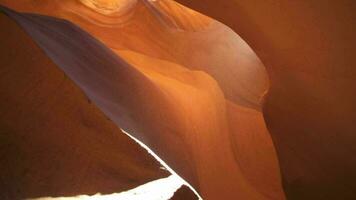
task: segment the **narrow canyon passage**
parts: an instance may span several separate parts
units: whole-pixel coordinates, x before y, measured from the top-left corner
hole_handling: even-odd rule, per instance
[[[266,200],[342,198],[348,200],[355,196],[354,184],[349,182],[355,171],[353,125],[355,121],[354,102],[356,93],[352,54],[355,50],[352,23],[355,15],[350,12],[356,5],[348,0],[332,3],[321,2],[253,1],[245,2],[237,0],[210,1],[194,0],[0,0],[1,52],[1,69],[0,123],[2,142],[0,147],[1,165],[0,186],[3,199],[63,198],[76,199],[144,198],[140,191],[153,198],[196,199],[185,186],[172,195],[184,182],[205,200],[226,199]],[[163,160],[163,164],[154,159],[131,138],[145,145]],[[155,183],[172,186],[160,194],[149,187]]]
[[[132,134],[151,148],[198,191],[204,199],[232,198],[257,199],[284,199],[280,182],[278,163],[272,143],[264,124],[260,109],[260,101],[266,90],[268,81],[264,67],[248,45],[228,28],[215,21],[169,1],[161,5],[152,5],[145,1],[139,1],[133,9],[124,11],[129,18],[119,24],[111,24],[113,20],[100,13],[99,21],[95,23],[88,19],[96,18],[99,14],[74,1],[54,1],[43,6],[16,2],[7,3],[14,8],[22,11],[48,14],[75,22],[114,51],[111,52],[103,45],[70,24],[56,19],[32,15],[21,15],[7,11],[44,51],[55,64],[64,71],[103,112],[120,127]],[[196,56],[188,57],[190,48],[195,48]],[[165,9],[174,10],[173,15],[169,16]],[[229,55],[224,53],[230,51],[238,53]],[[190,16],[197,21],[186,20]],[[144,19],[149,19],[149,26]]]
[[[250,1],[228,0],[217,1],[209,0],[178,0],[176,1],[212,17],[226,24],[247,41],[259,56],[265,65],[270,77],[270,88],[263,107],[263,113],[270,133],[274,141],[281,167],[284,189],[288,199],[356,199],[356,185],[354,181],[356,177],[355,136],[356,129],[354,125],[356,120],[355,106],[356,94],[356,76],[354,55],[356,51],[355,27],[356,11],[356,2],[352,0],[330,1],[317,0],[309,1],[290,1],[286,0],[268,1]]]

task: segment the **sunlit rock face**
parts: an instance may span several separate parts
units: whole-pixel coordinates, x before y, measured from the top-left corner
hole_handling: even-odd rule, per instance
[[[129,64],[120,63],[104,65],[102,59],[95,61],[97,49],[88,50],[90,42],[75,37],[53,21],[31,20],[21,24],[52,60],[81,88],[91,101],[119,126],[149,146],[206,199],[224,198],[229,199],[241,198],[248,199],[284,199],[280,183],[279,170],[274,148],[260,112],[261,100],[268,86],[266,73],[264,67],[254,53],[245,42],[227,27],[207,17],[169,1],[159,2],[140,1],[126,15],[110,17],[97,12],[77,1],[52,1],[41,4],[11,1],[5,4],[20,11],[46,14],[69,20],[83,29],[102,42],[105,47],[110,48],[117,58],[124,60]],[[241,109],[241,115],[233,114]],[[237,74],[244,78],[236,79]],[[234,173],[222,173],[229,171]]]
[[[120,130],[78,87],[37,45],[29,35],[11,18],[3,13],[3,8],[0,15],[1,39],[0,51],[2,56],[0,60],[1,72],[0,89],[1,93],[0,104],[1,115],[0,120],[1,139],[0,144],[1,165],[0,182],[0,198],[5,200],[47,197],[77,196],[82,194],[91,195],[98,193],[109,194],[127,190],[156,179],[168,176],[167,171],[160,169],[161,165],[156,161],[143,149]]]
[[[166,175],[152,159],[131,142],[119,129],[120,128],[147,145],[155,152],[175,171],[194,187],[204,199],[275,199],[307,199],[354,199],[354,185],[350,181],[355,174],[353,124],[356,117],[354,111],[355,89],[352,53],[355,52],[353,22],[353,2],[343,1],[331,3],[301,1],[296,3],[281,0],[276,3],[248,1],[226,0],[218,1],[178,0],[190,9],[170,0],[104,1],[76,0],[0,0],[1,4],[20,12],[40,14],[45,16],[23,14],[7,11],[7,18],[22,34],[11,34],[11,30],[3,38],[28,38],[29,42],[22,46],[10,43],[2,50],[13,49],[13,53],[7,54],[5,66],[15,65],[21,72],[25,66],[22,60],[32,66],[43,66],[34,61],[52,62],[48,70],[62,72],[76,90],[66,90],[57,99],[80,96],[78,102],[50,104],[50,100],[33,94],[27,86],[31,80],[42,80],[46,77],[41,69],[31,70],[30,77],[16,88],[7,90],[2,110],[8,107],[19,108],[9,118],[7,114],[0,120],[17,119],[16,123],[3,125],[8,137],[29,133],[38,136],[37,148],[43,148],[41,141],[46,141],[40,133],[49,132],[56,138],[65,137],[51,141],[54,146],[60,144],[63,149],[79,145],[79,153],[89,153],[87,157],[101,174],[89,171],[64,181],[42,179],[44,184],[62,184],[85,177],[91,180],[91,192],[97,192],[100,181],[109,181],[100,188],[114,188],[116,184],[123,184],[113,193],[118,193],[144,182]],[[86,106],[86,101],[109,122],[104,123],[102,118],[81,124],[77,122],[83,114],[90,114],[90,107],[83,107],[79,113],[75,113],[74,105]],[[36,184],[22,184],[19,188],[29,193],[44,190]],[[3,88],[11,88],[11,80],[24,80],[15,72],[1,83]],[[2,194],[9,195],[15,194],[17,182],[13,182]],[[18,105],[15,100],[24,93],[33,100]],[[92,150],[81,144],[81,137],[98,146]],[[8,180],[24,172],[25,167],[0,179]],[[100,136],[107,123],[118,130]],[[42,172],[44,168],[34,165],[32,161],[18,166],[28,166]],[[57,175],[65,177],[71,174],[60,166]],[[12,143],[27,147],[29,142],[22,142],[16,136]],[[57,73],[50,76],[47,85],[62,77]],[[87,190],[76,190],[72,196],[89,195]],[[59,195],[57,189],[47,190],[46,196]],[[3,153],[9,163],[15,162],[11,153]],[[107,155],[105,165],[96,164],[103,155]],[[29,117],[33,112],[30,108],[39,103],[36,115]],[[52,175],[52,171],[36,174],[43,178]],[[66,128],[57,132],[51,128],[59,124]],[[106,179],[111,169],[120,175]],[[68,144],[67,134],[78,139]],[[31,179],[33,172],[28,172],[29,182],[34,183],[36,178]],[[12,55],[28,58],[12,61]],[[48,156],[39,160],[51,163],[52,159]],[[56,109],[52,112],[46,112],[48,104]],[[23,124],[36,124],[34,131]],[[11,152],[10,145],[5,145],[4,152]],[[40,55],[35,61],[28,59],[33,55]],[[26,128],[14,131],[16,124]],[[110,142],[112,146],[105,143],[95,143],[96,140]],[[186,199],[189,194],[185,191],[181,198]],[[64,113],[73,113],[70,118],[66,118]],[[85,129],[94,132],[85,136]],[[112,139],[113,135],[123,137],[117,140]],[[191,9],[197,10],[212,17],[208,17]],[[41,87],[37,93],[48,91]],[[28,155],[33,155],[32,151],[23,151]],[[126,184],[122,180],[135,180]],[[145,161],[141,165],[136,163],[141,160]],[[33,160],[40,158],[34,154]],[[53,119],[42,123],[46,118]]]
[[[97,12],[105,15],[118,14],[126,11],[136,4],[137,0],[79,0],[80,2]]]
[[[356,75],[354,54],[356,50],[355,31],[355,14],[356,2],[351,0],[333,1],[286,1],[282,0],[274,1],[249,1],[227,0],[220,1],[184,0],[177,0],[185,5],[202,12],[230,26],[248,42],[259,56],[266,67],[271,81],[271,86],[266,98],[263,111],[267,126],[272,137],[277,150],[283,177],[284,188],[288,199],[356,199],[356,185],[354,180],[356,176],[355,141],[356,126],[355,125]]]
[[[96,107],[118,126],[146,144],[152,149],[199,192],[204,199],[284,199],[280,181],[279,168],[274,148],[260,111],[262,98],[268,87],[267,75],[263,65],[248,45],[230,29],[220,23],[171,1],[139,1],[123,15],[107,15],[90,8],[80,1],[0,1],[4,4],[18,11],[48,15],[69,20],[73,25],[57,19],[28,15],[24,16],[12,15],[12,19],[18,23],[51,61],[73,81]],[[78,26],[91,35],[81,32],[74,26]],[[21,188],[32,193],[33,189],[23,186]],[[135,172],[127,172],[123,170],[122,174],[131,173],[142,176]],[[42,196],[59,196],[48,193]],[[67,119],[62,119],[58,122],[66,123]],[[130,152],[135,150],[130,147],[126,147]],[[117,141],[117,146],[122,146],[121,142]],[[116,192],[121,192],[124,188],[119,188]],[[36,190],[42,189],[33,184]],[[117,181],[123,179],[116,177]]]

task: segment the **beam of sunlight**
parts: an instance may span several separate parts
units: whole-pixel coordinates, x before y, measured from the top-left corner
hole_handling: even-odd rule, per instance
[[[156,160],[160,162],[160,164],[166,168],[172,175],[173,176],[175,176],[181,182],[192,190],[199,199],[199,200],[203,200],[202,198],[196,190],[187,182],[181,177],[171,168],[156,154],[146,145],[142,142],[137,139],[124,130],[122,129],[121,129],[122,131],[135,141],[145,149],[149,152],[148,153],[152,155]]]
[[[44,197],[31,200],[167,200],[171,198],[174,194],[183,184],[179,178],[171,174],[171,176],[153,181],[142,185],[133,189],[124,192],[111,194],[106,195],[98,194],[91,196],[86,195],[82,195],[70,197]]]
[[[172,169],[159,157],[146,145],[126,132],[127,131],[121,130],[126,134],[132,139],[137,142],[140,146],[147,150],[149,154],[151,154],[165,169],[169,171],[172,175],[166,178],[159,179],[142,185],[130,190],[124,192],[109,194],[104,195],[99,193],[91,196],[87,195],[83,195],[68,197],[44,197],[32,199],[27,200],[167,200],[171,198],[178,189],[184,185],[188,186],[197,196],[201,200],[202,199],[195,189],[188,183],[182,178]]]

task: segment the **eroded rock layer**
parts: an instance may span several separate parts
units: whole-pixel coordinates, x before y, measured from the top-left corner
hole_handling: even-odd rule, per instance
[[[15,21],[4,14],[1,7],[0,22],[1,31],[0,88],[0,108],[1,112],[0,121],[1,138],[0,147],[1,164],[0,169],[0,198],[6,200],[42,197],[74,196],[82,194],[88,194],[92,195],[98,193],[107,194],[127,190],[155,179],[167,176],[167,172],[160,169],[160,165],[144,150],[121,131],[110,119],[106,117],[64,72],[38,47],[30,36],[21,29]]]
[[[355,199],[356,160],[355,156],[356,128],[355,123],[356,75],[354,55],[356,51],[355,28],[355,16],[356,2],[352,0],[330,1],[317,0],[313,1],[289,1],[285,0],[271,1],[250,1],[228,0],[217,1],[187,0],[177,0],[185,5],[202,12],[228,25],[248,42],[253,48],[266,66],[270,78],[271,86],[265,102],[263,112],[269,130],[277,150],[283,177],[283,183],[288,199]]]
[[[222,1],[180,1],[227,24],[236,32],[243,36],[256,51],[266,66],[271,85],[268,95],[263,99],[269,84],[264,66],[247,44],[230,29],[218,22],[172,1],[132,1],[127,8],[115,10],[119,4],[102,4],[104,9],[113,8],[115,12],[102,12],[79,1],[37,1],[29,0],[13,1],[1,0],[0,2],[16,10],[52,16],[57,18],[13,13],[13,17],[56,65],[83,91],[99,110],[112,120],[115,124],[148,145],[176,171],[197,189],[204,199],[284,199],[280,178],[279,165],[282,169],[283,185],[288,199],[321,199],[330,198],[353,199],[355,188],[352,180],[355,175],[354,145],[355,99],[356,90],[352,54],[355,50],[353,34],[354,3],[346,0],[329,4],[317,1],[293,3],[281,0],[276,3],[226,0]],[[270,134],[276,147],[280,164],[278,162]],[[335,14],[329,15],[331,7]]]

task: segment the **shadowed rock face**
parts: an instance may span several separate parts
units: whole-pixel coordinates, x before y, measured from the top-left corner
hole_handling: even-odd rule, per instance
[[[276,2],[227,0],[219,1],[179,1],[219,20],[228,25],[251,45],[265,64],[270,80],[270,88],[264,102],[262,100],[268,86],[267,75],[261,62],[245,42],[229,29],[213,20],[171,1],[139,1],[122,14],[104,13],[84,5],[77,1],[36,1],[28,0],[16,1],[1,0],[0,2],[17,10],[54,16],[68,20],[82,28],[83,30],[65,21],[41,16],[12,14],[14,18],[37,43],[56,66],[62,69],[102,112],[116,124],[148,145],[181,175],[195,187],[205,199],[284,199],[279,177],[279,165],[282,169],[283,185],[288,199],[354,199],[356,190],[353,181],[356,167],[354,137],[356,86],[353,54],[355,46],[353,25],[355,2],[345,0],[336,2],[314,1],[303,1],[293,2],[280,0]],[[271,134],[278,153],[279,164],[269,134]],[[263,116],[260,111],[263,103]]]
[[[92,195],[98,193],[107,194],[127,190],[155,179],[167,176],[167,172],[159,169],[160,165],[144,150],[121,131],[112,121],[108,119],[78,87],[34,42],[32,38],[19,27],[13,20],[4,14],[1,7],[0,22],[1,53],[0,106],[1,113],[0,120],[0,161],[0,198],[6,200],[30,198],[49,196],[55,197],[62,196],[75,196],[81,194],[88,194]]]
[[[236,103],[256,109],[260,109],[261,98],[268,86],[268,81],[265,68],[255,54],[242,39],[227,27],[207,17],[168,0],[151,3],[147,1],[138,1],[135,7],[121,15],[103,15],[92,10],[77,1],[69,0],[62,1],[54,0],[42,0],[43,3],[34,3],[38,1],[11,1],[1,0],[2,3],[19,11],[38,13],[67,19],[91,34],[113,50],[127,50],[179,64],[189,69],[205,71],[218,82],[226,97]],[[236,76],[245,77],[236,79]]]
[[[46,3],[35,5],[28,3],[10,2],[6,3],[19,10],[61,16],[78,24],[104,43],[100,43],[74,25],[65,21],[48,17],[33,15],[22,15],[10,11],[11,15],[42,49],[50,59],[76,83],[94,104],[119,126],[148,145],[174,169],[197,189],[205,199],[237,199],[284,199],[280,184],[278,165],[273,147],[260,112],[260,97],[264,94],[266,86],[266,78],[263,66],[250,48],[230,30],[215,22],[206,29],[202,29],[208,19],[181,6],[167,5],[138,4],[134,11],[141,14],[128,15],[127,24],[118,26],[104,16],[96,23],[90,20],[99,16],[95,13],[83,16],[94,11],[68,0],[67,4]],[[232,81],[235,74],[246,74],[246,78],[239,78],[240,82],[253,84],[239,84],[235,86]],[[176,15],[163,17],[163,10],[175,10]],[[203,19],[186,26],[189,15],[194,19]],[[195,58],[184,52],[195,47]],[[179,26],[174,29],[166,24],[171,20]],[[227,54],[229,48],[239,54]],[[108,50],[105,45],[111,48],[114,52]],[[231,100],[225,99],[225,93]],[[211,56],[217,54],[222,56]]]
[[[195,195],[187,186],[183,186],[183,187],[176,191],[175,194],[170,200],[195,200],[197,199]]]
[[[355,0],[329,1],[250,1],[227,0],[221,1],[177,0],[183,4],[215,18],[228,25],[244,38],[255,50],[266,66],[271,82],[271,86],[266,98],[263,111],[266,122],[277,150],[283,177],[283,183],[288,199],[356,199],[356,185],[354,181],[356,177],[356,161],[355,156],[356,128],[355,124],[356,76],[354,53],[356,44],[355,37]]]

